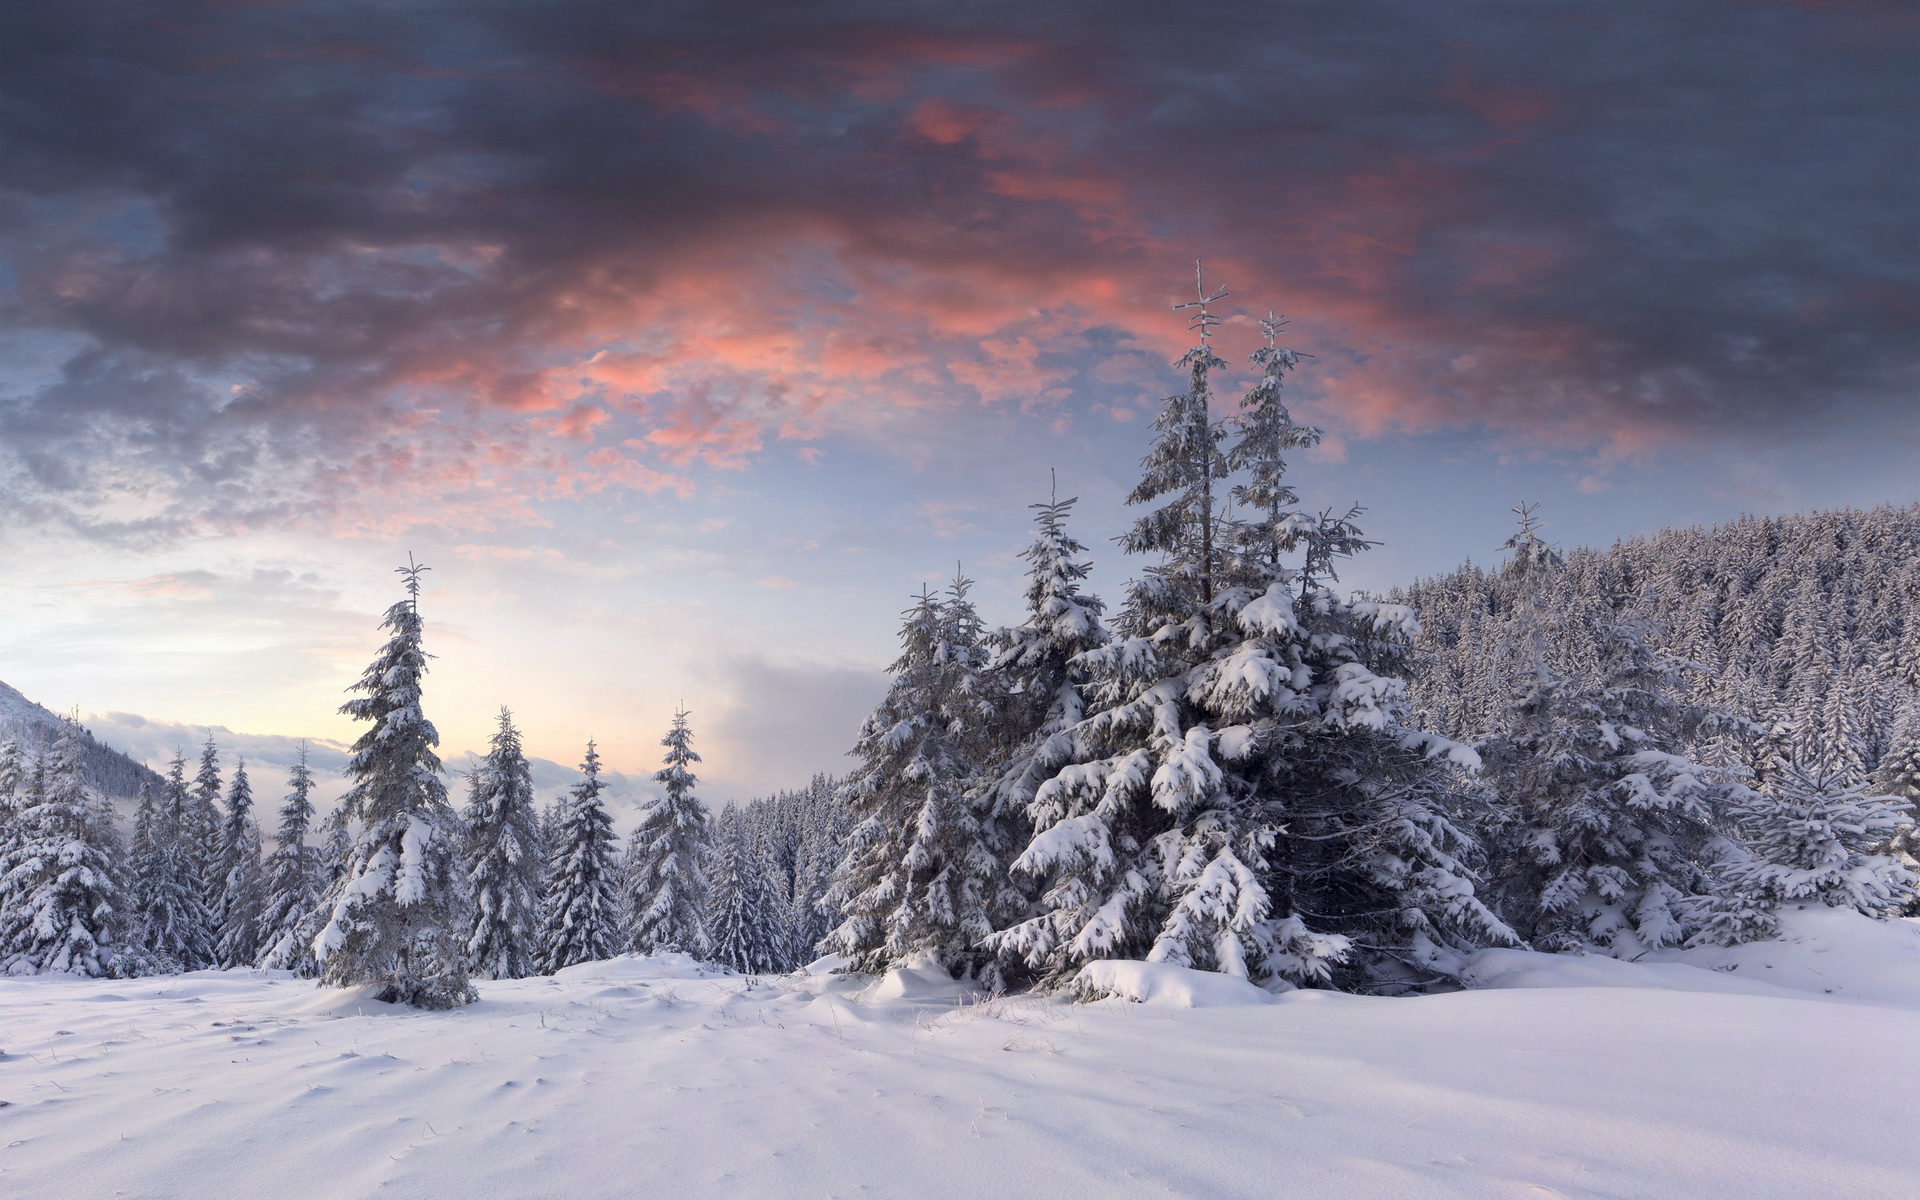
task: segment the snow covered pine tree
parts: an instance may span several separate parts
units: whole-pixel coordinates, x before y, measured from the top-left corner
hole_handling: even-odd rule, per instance
[[[627,913],[629,946],[637,953],[676,951],[700,957],[710,952],[707,913],[709,887],[706,870],[713,843],[707,807],[693,794],[698,780],[689,767],[701,759],[692,749],[686,711],[680,710],[661,744],[667,748],[663,767],[653,778],[664,787],[664,795],[647,808],[630,839],[624,873],[624,900]]]
[[[77,722],[68,719],[61,724],[44,786],[15,815],[18,827],[0,863],[0,973],[71,972],[94,977],[136,973],[137,967],[121,943],[127,915],[118,863],[119,845],[108,808],[87,792],[83,782],[85,737]]]
[[[427,1008],[453,1008],[478,998],[469,981],[464,948],[471,925],[471,906],[461,854],[462,825],[447,801],[437,747],[438,734],[421,710],[421,682],[429,659],[421,645],[422,624],[417,605],[423,564],[400,568],[409,597],[388,609],[381,626],[391,632],[389,641],[351,690],[362,694],[341,707],[344,714],[372,725],[355,743],[345,771],[353,783],[341,803],[357,830],[344,873],[327,897],[328,921],[312,944],[324,986],[380,985],[376,999]]]
[[[1896,858],[1880,853],[1904,819],[1894,798],[1869,796],[1862,784],[1843,785],[1829,776],[1816,776],[1791,764],[1758,791],[1741,789],[1732,804],[1733,823],[1751,855],[1729,855],[1718,865],[1719,892],[1706,925],[1696,940],[1724,945],[1770,937],[1778,934],[1777,910],[1784,904],[1816,904],[1849,909],[1879,918],[1899,915],[1914,902],[1916,878]]]
[[[1088,677],[1081,655],[1106,644],[1111,636],[1102,621],[1103,601],[1082,588],[1090,572],[1085,547],[1066,531],[1065,522],[1077,497],[1060,501],[1056,495],[1046,503],[1031,506],[1038,512],[1039,535],[1023,554],[1029,563],[1026,620],[1018,627],[998,630],[987,639],[987,669],[994,684],[1001,716],[989,725],[984,758],[994,764],[974,801],[988,847],[1004,865],[1026,847],[1032,833],[1028,812],[1037,789],[1071,759],[1074,746],[1069,732],[1085,718]]]
[[[1446,816],[1448,780],[1432,760],[1443,755],[1471,763],[1470,750],[1402,725],[1403,685],[1371,669],[1400,666],[1414,624],[1405,608],[1337,597],[1328,586],[1337,560],[1366,546],[1350,519],[1288,512],[1281,451],[1307,441],[1278,405],[1279,376],[1300,357],[1273,344],[1279,322],[1269,322],[1264,377],[1243,404],[1238,446],[1224,450],[1228,430],[1211,415],[1210,371],[1225,365],[1211,350],[1214,294],[1199,286],[1191,328],[1201,336],[1178,364],[1189,371],[1188,388],[1166,399],[1132,504],[1172,499],[1140,519],[1122,540],[1124,550],[1161,557],[1129,591],[1114,641],[1080,656],[1093,681],[1094,710],[1069,732],[1074,760],[1038,788],[1029,809],[1036,833],[1014,867],[1043,884],[1042,912],[995,935],[992,945],[1023,960],[1048,982],[1097,993],[1099,974],[1082,971],[1093,960],[1136,957],[1267,980],[1389,990],[1414,985],[1457,968],[1463,950],[1514,938],[1475,897],[1470,838]],[[1242,496],[1258,515],[1252,522],[1230,522],[1217,511],[1216,494],[1235,466],[1250,471]],[[1291,551],[1302,556],[1298,570],[1280,565]]]
[[[217,956],[221,967],[253,966],[259,954],[259,914],[263,902],[262,843],[253,810],[249,778],[243,760],[238,762],[228,793],[226,814],[222,824],[216,868],[222,875],[220,894],[222,909],[217,918],[219,933]]]
[[[584,778],[573,788],[557,821],[549,862],[549,883],[541,950],[543,969],[549,973],[580,963],[612,958],[621,949],[619,864],[611,819],[599,797],[605,786],[600,779],[600,760],[594,743],[590,739],[580,768]]]
[[[313,781],[308,765],[307,745],[302,741],[299,758],[288,778],[289,791],[281,809],[275,849],[265,863],[264,896],[257,925],[258,965],[265,968],[286,969],[303,978],[313,978],[319,971],[310,945],[314,930],[301,934],[320,902],[323,893],[318,851],[305,843],[314,810],[310,797]]]
[[[895,678],[885,699],[864,724],[852,754],[860,761],[841,791],[855,822],[842,863],[822,903],[842,911],[842,923],[823,940],[822,948],[850,956],[855,970],[882,971],[897,964],[931,959],[956,975],[994,966],[983,944],[998,922],[1018,916],[1024,904],[986,838],[972,789],[979,781],[980,755],[998,711],[980,667],[980,622],[968,597],[969,581],[957,576],[944,599],[925,591],[904,617],[902,654],[890,668]]]
[[[217,966],[221,914],[224,907],[225,874],[221,866],[222,825],[219,802],[222,784],[218,761],[218,747],[210,732],[201,755],[183,825],[183,849],[188,855],[189,869],[207,912]]]
[[[467,952],[470,969],[482,979],[518,979],[536,973],[540,931],[539,899],[544,862],[529,766],[508,709],[502,707],[487,757],[474,774],[474,796],[465,813],[470,890],[474,912]]]
[[[216,950],[211,920],[194,867],[198,860],[192,816],[192,799],[184,777],[185,759],[177,752],[156,802],[145,814],[144,830],[136,826],[137,843],[133,862],[135,914],[138,927],[137,941],[162,964],[184,972],[214,965]]]

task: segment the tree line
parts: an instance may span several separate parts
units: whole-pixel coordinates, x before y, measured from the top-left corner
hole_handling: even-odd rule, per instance
[[[510,978],[630,951],[680,950],[749,971],[780,970],[831,952],[859,971],[934,964],[994,987],[1091,992],[1080,970],[1097,959],[1145,959],[1282,984],[1393,994],[1447,984],[1477,947],[1516,946],[1634,956],[1662,947],[1770,936],[1782,905],[1819,902],[1886,917],[1913,904],[1913,802],[1920,797],[1915,692],[1896,655],[1890,704],[1903,713],[1865,771],[1841,772],[1770,716],[1700,685],[1703,665],[1676,652],[1674,613],[1584,584],[1587,558],[1562,556],[1541,539],[1527,507],[1499,572],[1457,581],[1440,642],[1404,601],[1336,591],[1339,569],[1369,547],[1354,509],[1306,510],[1285,479],[1287,453],[1316,443],[1281,400],[1287,375],[1306,357],[1279,344],[1284,321],[1264,321],[1258,380],[1223,419],[1213,384],[1216,291],[1194,301],[1184,389],[1165,399],[1130,502],[1143,512],[1119,542],[1148,561],[1114,613],[1089,588],[1086,549],[1068,530],[1074,499],[1038,503],[1020,625],[988,629],[963,578],[917,597],[904,616],[888,695],[861,728],[849,777],[713,816],[697,797],[691,731],[682,712],[663,741],[662,793],[617,855],[590,745],[572,796],[542,815],[508,713],[456,814],[420,698],[425,668],[417,566],[382,624],[390,636],[342,711],[368,724],[345,768],[352,787],[311,848],[305,769],[295,771],[274,852],[262,860],[244,770],[229,783],[223,812],[212,755],[190,785],[181,758],[136,821],[124,931],[78,914],[115,905],[112,833],[60,757],[11,804],[0,934],[8,963],[92,972],[258,961],[429,1008],[465,1003],[474,977]],[[1443,653],[1475,628],[1470,661]],[[1910,604],[1893,643],[1917,636]]]

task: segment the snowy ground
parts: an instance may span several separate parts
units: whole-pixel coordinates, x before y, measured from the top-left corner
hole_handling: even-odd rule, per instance
[[[1499,951],[1479,956],[1469,992],[1401,1000],[1296,992],[1275,999],[1247,986],[1170,971],[1116,973],[1115,985],[1149,998],[1078,1006],[1032,1001],[956,1005],[952,988],[903,972],[866,989],[845,976],[756,981],[708,973],[683,958],[619,959],[536,980],[481,985],[482,1002],[455,1014],[416,1014],[269,973],[209,972],[133,983],[36,978],[0,982],[0,1195],[11,1197],[731,1197],[1457,1197],[1864,1198],[1920,1195],[1920,1139],[1913,1134],[1910,1047],[1920,1043],[1920,927],[1823,911],[1794,914],[1785,941],[1640,965]]]

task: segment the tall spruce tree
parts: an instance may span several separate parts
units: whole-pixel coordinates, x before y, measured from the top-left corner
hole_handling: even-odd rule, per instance
[[[210,731],[202,750],[183,827],[184,850],[189,857],[190,869],[207,911],[216,945],[215,956],[217,965],[221,915],[224,909],[225,874],[222,868],[222,823],[219,801],[223,784],[219,766],[219,751]]]
[[[886,698],[864,724],[852,755],[860,761],[840,793],[855,821],[844,857],[821,903],[839,910],[843,919],[821,945],[850,957],[856,969],[878,972],[910,959],[930,956],[951,972],[971,974],[994,964],[982,945],[998,922],[1018,915],[1023,905],[983,827],[983,810],[970,791],[980,781],[982,753],[999,710],[981,669],[980,622],[968,597],[969,581],[958,576],[943,598],[925,590],[902,624],[902,654],[891,667],[894,679]]]
[[[477,790],[465,813],[470,890],[474,906],[472,931],[466,947],[471,968],[480,978],[517,979],[537,973],[541,926],[540,899],[544,873],[544,855],[529,765],[509,710],[502,707],[488,756],[476,774]]]
[[[318,849],[305,843],[315,811],[310,798],[313,783],[305,741],[288,779],[288,793],[279,812],[280,823],[275,836],[275,848],[265,862],[264,896],[256,926],[260,967],[289,970],[299,977],[311,978],[318,974],[318,964],[312,954],[311,941],[316,929],[307,929],[305,938],[301,935],[321,901],[323,890]]]
[[[328,920],[312,944],[324,986],[380,985],[375,998],[426,1008],[452,1008],[478,998],[468,979],[464,948],[471,925],[471,905],[461,853],[462,827],[446,799],[436,731],[421,709],[421,683],[429,660],[421,645],[422,624],[417,604],[422,565],[400,568],[409,596],[388,609],[381,627],[391,632],[389,641],[351,690],[361,694],[341,707],[344,714],[371,724],[354,745],[345,771],[353,783],[341,802],[357,831],[343,874],[327,898]]]
[[[222,877],[220,896],[222,908],[216,919],[219,931],[217,955],[221,967],[254,966],[259,956],[259,919],[264,897],[262,846],[244,760],[238,761],[228,792],[216,867]]]
[[[45,783],[17,812],[18,831],[0,861],[0,973],[69,972],[95,977],[135,972],[122,940],[127,916],[118,862],[120,849],[109,809],[84,787],[85,736],[76,721],[64,720],[56,738]]]
[[[217,959],[212,916],[207,910],[196,870],[200,859],[191,796],[185,779],[185,756],[176,752],[148,820],[144,846],[134,860],[134,904],[138,943],[163,963],[188,972],[211,966]]]
[[[1130,588],[1114,642],[1081,655],[1094,680],[1091,712],[1070,731],[1072,759],[1036,791],[1029,810],[1036,833],[1014,866],[1042,888],[1041,912],[996,934],[992,944],[1062,986],[1092,959],[1139,957],[1249,977],[1365,988],[1404,987],[1456,969],[1466,948],[1512,940],[1512,933],[1474,897],[1473,841],[1448,815],[1453,799],[1434,757],[1472,758],[1466,749],[1404,726],[1401,681],[1373,670],[1402,667],[1413,618],[1403,607],[1340,598],[1329,587],[1340,559],[1368,546],[1349,514],[1309,517],[1289,510],[1282,451],[1312,439],[1278,408],[1278,375],[1301,356],[1272,344],[1255,356],[1268,370],[1244,403],[1238,444],[1223,453],[1224,428],[1212,417],[1211,371],[1225,365],[1211,350],[1215,300],[1201,285],[1192,322],[1199,343],[1175,364],[1188,370],[1188,388],[1166,401],[1130,504],[1157,504],[1121,538],[1124,549],[1158,558]],[[1252,480],[1239,495],[1252,516],[1230,521],[1214,504],[1229,464],[1246,469]]]
[[[1070,731],[1085,717],[1089,678],[1080,656],[1107,643],[1111,636],[1102,621],[1104,605],[1099,597],[1082,589],[1091,570],[1084,547],[1064,526],[1077,497],[1032,505],[1038,514],[1039,534],[1023,554],[1029,564],[1026,589],[1026,618],[1020,626],[995,632],[986,642],[986,663],[1000,708],[1000,719],[990,724],[984,757],[998,766],[987,777],[980,816],[991,850],[1005,862],[1022,850],[1030,833],[1027,811],[1039,786],[1072,757]]]
[[[550,846],[548,895],[541,945],[542,968],[549,973],[577,964],[611,958],[620,951],[624,939],[620,923],[620,867],[612,820],[600,798],[605,786],[600,779],[600,758],[591,739],[580,767],[583,777],[567,797]]]
[[[1246,480],[1230,489],[1233,500],[1257,516],[1235,528],[1240,551],[1251,559],[1251,569],[1242,573],[1255,578],[1278,578],[1284,553],[1291,548],[1296,524],[1297,493],[1285,479],[1287,453],[1319,444],[1322,435],[1318,429],[1296,423],[1284,401],[1284,376],[1309,355],[1277,344],[1287,322],[1271,313],[1261,323],[1265,343],[1251,355],[1249,360],[1262,367],[1262,377],[1245,395],[1233,420],[1239,434],[1227,451],[1228,469],[1246,472]]]
[[[675,951],[704,957],[711,948],[706,914],[710,887],[706,871],[713,844],[708,809],[694,793],[698,779],[689,768],[701,758],[692,748],[688,713],[681,709],[661,744],[667,748],[663,768],[653,777],[664,789],[663,795],[648,807],[630,838],[624,870],[624,896],[630,949],[640,954]]]

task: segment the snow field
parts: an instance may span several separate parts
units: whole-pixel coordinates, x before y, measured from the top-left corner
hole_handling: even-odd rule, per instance
[[[37,976],[0,982],[0,1193],[23,1200],[127,1197],[1014,1197],[1693,1198],[1911,1197],[1919,1169],[1900,1047],[1920,1037],[1920,926],[1823,911],[1791,915],[1789,938],[1751,947],[1735,972],[1491,950],[1469,972],[1485,989],[1406,1000],[1230,988],[1172,967],[1113,973],[1146,1002],[1065,1003],[1024,997],[980,1002],[934,973],[906,969],[879,980],[821,974],[749,980],[673,954],[586,964],[547,978],[480,983],[481,1003],[449,1012],[415,1013],[271,972],[211,971],[129,982]],[[1746,976],[1812,977],[1811,962],[1835,977],[1866,970],[1879,1002],[1798,989]]]

